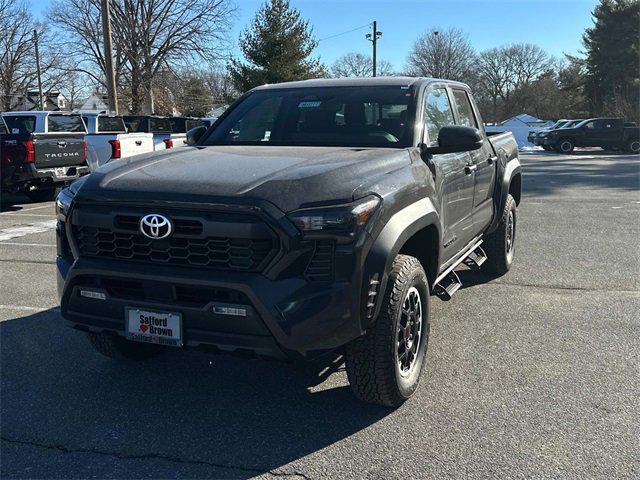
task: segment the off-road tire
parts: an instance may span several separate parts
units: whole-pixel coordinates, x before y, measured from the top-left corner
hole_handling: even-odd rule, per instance
[[[481,269],[489,273],[496,275],[502,275],[508,272],[512,265],[513,259],[517,227],[516,203],[514,198],[509,194],[507,197],[500,221],[496,230],[484,237],[483,247],[488,257],[486,261],[482,264]],[[513,227],[511,231],[511,242],[509,243],[508,238],[510,215]]]
[[[139,361],[148,359],[154,357],[162,351],[162,346],[130,341],[120,336],[103,333],[97,333],[89,332],[87,335],[90,342],[95,349],[104,356],[121,361]]]
[[[574,149],[575,145],[573,141],[573,140],[566,138],[560,140],[557,144],[557,151],[560,153],[567,154],[571,153]]]
[[[422,266],[416,258],[405,255],[398,255],[395,259],[390,273],[380,313],[374,324],[365,335],[347,345],[345,355],[347,375],[354,395],[362,401],[390,407],[398,407],[411,397],[417,388],[427,349],[430,325],[429,320],[429,288],[426,276]],[[413,286],[420,295],[422,325],[414,363],[406,378],[401,375],[398,363],[398,354],[397,333],[402,312],[403,305]]]

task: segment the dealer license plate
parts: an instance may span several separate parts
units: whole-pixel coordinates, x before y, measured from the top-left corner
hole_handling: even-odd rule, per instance
[[[161,312],[151,311],[129,307],[125,309],[126,323],[126,337],[131,340],[142,342],[179,347],[183,345],[182,334],[182,319],[180,313]]]

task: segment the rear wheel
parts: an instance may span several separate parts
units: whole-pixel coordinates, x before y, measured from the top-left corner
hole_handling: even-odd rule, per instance
[[[26,196],[33,202],[37,203],[42,202],[52,201],[56,199],[56,197],[60,190],[60,188],[51,187],[45,188],[25,191]]]
[[[429,316],[429,288],[425,273],[419,261],[414,257],[403,255],[397,255],[390,273],[380,314],[375,324],[366,334],[347,345],[345,358],[348,377],[352,389],[356,397],[363,401],[391,407],[398,407],[414,394],[418,384],[427,348],[430,327]]]
[[[575,146],[572,140],[570,139],[562,139],[558,144],[558,152],[567,154],[572,152]]]
[[[104,356],[118,360],[126,360],[139,361],[148,359],[157,355],[162,351],[162,347],[157,345],[143,343],[133,342],[119,336],[103,333],[94,333],[90,332],[87,335],[90,342],[95,349]]]
[[[637,153],[640,152],[640,140],[630,140],[627,145],[627,150],[633,153]]]
[[[508,194],[505,204],[500,222],[496,230],[485,237],[483,246],[488,257],[481,268],[486,271],[498,275],[502,275],[508,272],[511,267],[513,261],[516,232],[516,203],[514,198]]]

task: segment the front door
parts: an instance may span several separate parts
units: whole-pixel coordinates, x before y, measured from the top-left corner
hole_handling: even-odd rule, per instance
[[[466,151],[461,153],[437,154],[433,156],[433,162],[436,168],[436,182],[441,182],[441,219],[443,227],[443,253],[442,258],[446,261],[462,249],[473,237],[474,232],[472,215],[473,207],[474,183],[474,170],[469,168],[469,155]],[[424,107],[423,117],[425,128],[425,135],[424,142],[429,146],[437,146],[440,128],[455,124],[451,100],[445,87],[436,87],[427,92]]]
[[[496,161],[493,150],[489,142],[486,140],[480,149],[468,152],[469,162],[475,170],[474,177],[473,210],[473,219],[475,232],[481,232],[490,224],[494,211],[493,196],[495,179]],[[481,124],[473,109],[470,97],[464,89],[452,88],[452,95],[456,105],[457,121],[459,125],[482,129]]]

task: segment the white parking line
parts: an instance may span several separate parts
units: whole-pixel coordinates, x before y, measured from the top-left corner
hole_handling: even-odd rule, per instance
[[[46,232],[56,227],[56,220],[49,220],[36,223],[30,225],[13,227],[0,230],[0,241],[8,240],[21,237],[32,234]]]
[[[23,246],[44,247],[56,247],[56,245],[54,244],[45,244],[29,243],[9,242],[0,241],[0,246],[4,245],[11,246]]]
[[[49,208],[53,205],[49,204],[45,204],[47,205],[43,205],[27,208],[22,208],[21,210],[10,212],[5,212],[6,215],[18,214],[24,212],[36,210],[44,208]]]
[[[54,216],[54,214],[36,214],[30,213],[14,212],[16,213],[5,214],[8,216],[21,216],[40,217],[45,217],[50,218]]]
[[[6,305],[0,304],[0,309],[16,310],[21,311],[33,311],[38,312],[42,311],[51,310],[58,311],[60,307],[36,307],[17,305]]]

